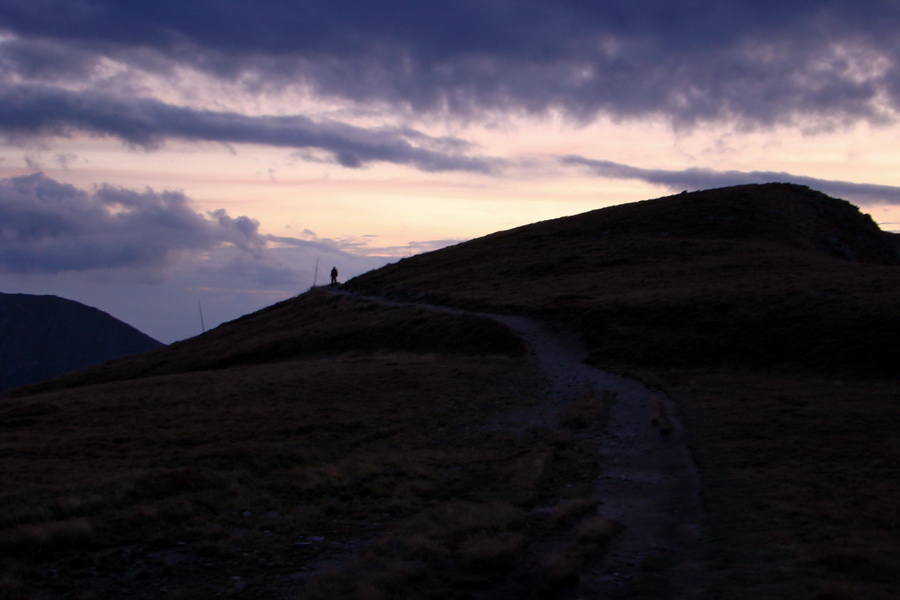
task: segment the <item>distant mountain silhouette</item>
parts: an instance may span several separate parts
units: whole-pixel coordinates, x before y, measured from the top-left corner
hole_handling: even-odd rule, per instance
[[[105,361],[158,348],[163,344],[104,312],[71,300],[49,295],[8,294],[0,293],[0,391],[58,376],[79,369],[99,364]]]

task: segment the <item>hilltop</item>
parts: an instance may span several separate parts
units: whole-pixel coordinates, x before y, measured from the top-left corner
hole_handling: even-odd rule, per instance
[[[318,288],[176,344],[12,391],[0,403],[0,502],[9,508],[0,519],[0,593],[9,598],[575,598],[604,574],[604,556],[632,533],[602,516],[605,503],[597,484],[611,455],[604,426],[621,396],[543,367],[538,348],[492,315],[512,315],[585,343],[590,364],[640,379],[657,395],[675,399],[698,470],[709,578],[697,579],[696,597],[761,598],[894,598],[900,593],[896,464],[899,460],[900,385],[895,366],[900,335],[898,236],[880,231],[857,207],[800,186],[774,183],[682,194],[529,225],[400,261],[334,288]],[[683,569],[677,553],[644,553],[627,581],[629,597],[668,597]],[[645,394],[645,421],[660,421]],[[636,438],[672,444],[671,434]]]
[[[900,311],[896,311],[900,235],[884,232],[852,204],[791,183],[742,186],[684,194],[608,208],[497,233],[436,252],[411,257],[351,280],[347,287],[357,292],[467,308],[568,320],[585,333],[595,364],[631,363],[657,367],[741,365],[769,369],[805,369],[877,374],[894,374],[900,333]]]

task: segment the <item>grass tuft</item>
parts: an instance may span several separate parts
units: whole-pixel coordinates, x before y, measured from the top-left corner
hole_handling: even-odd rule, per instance
[[[0,537],[0,547],[6,548],[10,552],[39,552],[43,553],[52,552],[64,552],[85,544],[90,540],[93,533],[93,528],[91,524],[86,518],[79,517],[60,521],[53,521],[19,526]]]
[[[672,432],[674,428],[673,424],[662,401],[658,397],[654,397],[651,399],[653,408],[653,415],[651,421],[654,426],[664,435]]]

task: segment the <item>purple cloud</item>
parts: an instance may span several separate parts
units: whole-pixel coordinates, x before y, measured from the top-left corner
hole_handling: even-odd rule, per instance
[[[335,161],[346,167],[357,168],[375,161],[409,165],[424,171],[464,171],[487,172],[499,165],[499,161],[465,155],[469,145],[458,138],[434,138],[408,128],[383,128],[367,129],[333,121],[315,120],[302,116],[250,116],[232,112],[217,112],[170,105],[152,98],[115,98],[92,92],[78,92],[42,85],[13,85],[0,88],[0,131],[12,137],[65,136],[78,132],[117,137],[128,144],[149,148],[159,146],[167,139],[259,144],[297,149],[314,148],[329,152]]]
[[[836,197],[848,199],[859,205],[900,204],[900,187],[884,185],[866,184],[822,179],[791,174],[786,172],[754,171],[747,172],[731,170],[727,171],[693,168],[681,170],[650,169],[631,166],[606,160],[595,160],[576,155],[560,156],[559,161],[565,165],[582,167],[601,177],[616,179],[626,179],[639,180],[675,191],[686,189],[691,190],[705,189],[747,184],[754,184],[774,182],[788,182],[807,186]]]
[[[258,232],[258,222],[246,217],[231,218],[222,209],[205,216],[192,210],[186,197],[179,192],[136,191],[105,185],[90,194],[37,173],[0,180],[0,270],[16,273],[46,273],[100,269],[133,268],[158,269],[170,264],[182,253],[213,249],[222,245],[233,245],[246,253],[258,256],[267,242]]]
[[[0,29],[7,32],[3,62],[9,81],[57,81],[68,73],[96,73],[103,60],[113,60],[132,69],[162,73],[183,65],[225,80],[243,82],[255,89],[296,85],[319,94],[360,103],[380,102],[430,114],[470,117],[486,110],[540,113],[553,108],[585,121],[603,113],[621,118],[664,117],[683,126],[720,119],[756,126],[806,119],[840,122],[894,118],[900,104],[900,67],[898,63],[900,4],[875,0],[785,0],[779,1],[711,0],[677,3],[666,0],[585,2],[578,0],[383,2],[348,0],[336,4],[307,0],[262,0],[251,2],[85,0],[77,3],[51,0],[5,0],[0,3]]]

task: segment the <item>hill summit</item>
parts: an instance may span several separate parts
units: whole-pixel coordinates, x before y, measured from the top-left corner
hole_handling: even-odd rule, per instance
[[[791,365],[813,370],[831,368],[849,371],[892,372],[900,330],[896,299],[900,260],[900,235],[884,232],[854,205],[797,184],[767,184],[740,186],[682,194],[613,207],[516,228],[401,261],[351,280],[346,287],[360,293],[430,302],[488,311],[525,314],[571,321],[587,336],[594,363],[643,363],[662,366],[745,364],[760,367]]]

